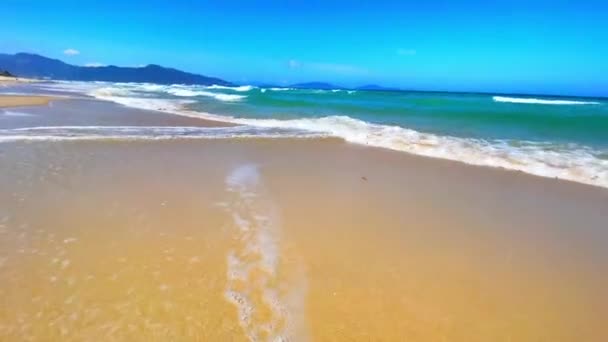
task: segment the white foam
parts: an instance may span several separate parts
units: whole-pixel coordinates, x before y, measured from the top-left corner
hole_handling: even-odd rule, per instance
[[[220,89],[231,90],[241,92],[246,92],[256,88],[255,86],[247,85],[232,87],[228,86],[214,85],[210,85],[212,86],[207,86],[204,88],[209,89]]]
[[[9,111],[5,110],[6,111],[0,111],[0,115],[11,117],[30,117],[35,116],[37,115],[26,113],[13,111]]]
[[[219,93],[204,91],[198,91],[186,89],[168,89],[167,92],[173,95],[183,97],[189,97],[202,96],[211,97],[218,100],[231,102],[234,101],[239,101],[247,97],[245,95],[227,94]]]
[[[526,98],[511,97],[499,96],[493,96],[493,100],[496,102],[517,103],[522,104],[533,104],[556,105],[592,105],[599,104],[599,102],[585,101],[563,100],[550,100],[546,99]]]
[[[272,91],[288,91],[295,90],[295,88],[286,88],[276,87],[272,87],[270,88],[266,88]]]
[[[131,91],[122,87],[101,87],[103,88],[98,88],[94,90],[93,91],[94,96],[97,97],[104,97],[115,96],[126,97],[134,95]]]
[[[608,187],[608,160],[599,157],[601,152],[582,146],[557,146],[549,143],[529,142],[520,142],[515,143],[505,140],[487,140],[444,136],[420,132],[402,127],[374,124],[344,116],[331,116],[321,118],[286,120],[264,119],[228,119],[230,122],[261,127],[276,127],[297,129],[323,133],[342,138],[349,142],[401,151],[424,156],[453,160],[475,165],[497,167],[521,171],[539,176],[569,180],[597,186]]]
[[[167,86],[155,84],[150,84],[143,84],[138,88],[144,91],[153,92],[162,91],[167,88]]]
[[[226,176],[226,188],[232,199],[225,208],[231,214],[237,233],[236,244],[227,257],[227,287],[225,291],[226,298],[236,306],[240,324],[250,341],[264,340],[283,341],[289,340],[303,330],[303,307],[305,292],[305,279],[299,278],[296,283],[288,283],[278,278],[280,251],[280,224],[277,211],[269,195],[264,188],[258,165],[246,164],[237,167]],[[251,316],[261,308],[255,307],[262,304],[272,311],[270,316],[259,317],[254,321]],[[262,302],[252,300],[251,298],[261,298]]]
[[[271,128],[263,128],[247,126],[221,127],[178,127],[156,126],[48,126],[0,130],[0,142],[37,141],[63,141],[86,140],[165,140],[188,139],[268,139],[287,138],[291,139],[302,138],[319,138],[319,134],[303,131],[290,130]]]

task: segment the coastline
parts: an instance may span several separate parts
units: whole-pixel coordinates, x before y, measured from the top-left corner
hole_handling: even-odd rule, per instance
[[[11,109],[9,108],[29,107],[25,113],[31,113],[41,117],[49,115],[54,116],[53,120],[60,119],[60,122],[46,122],[34,124],[37,126],[70,126],[79,124],[78,120],[74,120],[83,110],[95,120],[100,120],[101,126],[118,126],[122,125],[170,127],[174,126],[193,127],[242,127],[247,125],[229,120],[222,120],[221,116],[193,111],[182,105],[174,109],[169,109],[160,107],[146,109],[129,106],[106,98],[70,98],[68,94],[56,95],[50,94],[14,95],[5,95],[0,93],[0,108]],[[603,189],[605,187],[562,178],[553,178],[498,166],[472,164],[461,161],[389,149],[382,147],[345,141],[346,143],[362,147],[405,154],[412,157],[433,160],[443,163],[451,163],[460,164],[468,167],[495,170],[508,173],[521,174],[527,177],[538,178],[560,183],[569,183]],[[24,123],[10,124],[4,128],[16,128],[33,126],[29,121]],[[56,104],[57,108],[49,109],[44,106],[57,99],[64,100]],[[62,111],[62,118],[52,115],[58,110]],[[2,98],[6,98],[6,105],[2,105]],[[24,104],[11,105],[11,101]],[[335,139],[343,140],[343,138],[335,137]]]
[[[482,341],[506,339],[521,341],[556,340],[606,341],[602,318],[608,314],[606,260],[608,189],[487,166],[479,166],[346,142],[338,138],[255,137],[217,139],[204,135],[185,139],[180,133],[163,141],[154,138],[98,140],[70,135],[65,139],[0,141],[0,164],[8,166],[0,176],[0,298],[0,337],[12,340],[24,335],[53,341],[68,335],[84,339],[161,340],[198,339],[217,340],[289,338],[364,340],[433,340]],[[213,129],[232,128],[223,123],[151,110],[141,110],[94,99],[70,99],[47,106],[17,108],[11,115],[0,115],[0,129],[11,130],[32,127],[167,127]]]

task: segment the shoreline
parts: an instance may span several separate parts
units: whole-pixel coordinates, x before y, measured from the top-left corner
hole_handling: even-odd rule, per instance
[[[318,118],[297,118],[292,120],[245,118],[218,115],[208,112],[190,110],[186,103],[183,109],[158,108],[161,110],[176,115],[191,117],[201,117],[206,120],[225,122],[237,125],[246,125],[254,127],[279,127],[309,130],[336,136],[356,145],[371,146],[432,158],[455,161],[469,165],[499,168],[546,178],[555,178],[604,188],[608,188],[608,174],[606,162],[602,159],[601,154],[589,153],[589,146],[573,144],[572,150],[547,150],[540,147],[545,142],[522,141],[522,145],[511,145],[508,140],[488,140],[421,132],[397,125],[378,124],[347,116],[330,116]],[[140,104],[127,97],[113,96],[102,96],[101,99],[121,104],[133,108],[142,108]]]
[[[564,178],[547,176],[535,174],[521,170],[511,169],[507,167],[477,164],[471,163],[464,161],[446,158],[438,156],[425,155],[386,147],[359,143],[349,141],[342,137],[338,136],[332,136],[335,138],[357,146],[395,152],[398,153],[404,153],[411,156],[460,164],[468,166],[486,168],[515,173],[520,173],[537,178],[542,178],[562,182],[574,183],[608,190],[608,186],[604,186],[596,184]],[[197,119],[220,126],[246,126],[246,124],[233,122],[238,120],[231,120],[230,118],[222,119],[221,115],[205,112],[200,112],[189,109],[186,104],[179,106],[177,110],[159,109],[153,110],[160,112],[173,115]],[[132,106],[127,105],[107,98],[101,98],[91,97],[96,100],[117,104],[124,107],[139,110],[147,110]]]
[[[73,112],[79,108],[86,110],[87,104],[93,105],[102,104],[101,108],[106,104],[115,111],[127,113],[131,116],[139,117],[133,125],[137,126],[143,125],[174,126],[197,127],[235,127],[248,125],[233,122],[228,119],[222,120],[221,116],[210,113],[193,111],[187,108],[187,105],[181,105],[176,111],[165,108],[156,108],[144,109],[116,102],[111,99],[101,98],[91,96],[87,98],[66,98],[64,103],[78,103],[73,109],[68,104],[69,111]],[[406,154],[410,156],[464,165],[475,168],[483,168],[534,177],[535,178],[548,179],[552,181],[572,183],[607,190],[608,188],[603,186],[564,178],[533,174],[522,170],[516,170],[501,166],[481,165],[435,156],[423,155],[406,151],[397,150],[381,146],[367,145],[349,141],[337,135],[335,138],[352,145]],[[33,107],[29,110],[46,111],[47,109],[52,113],[55,109],[43,107],[56,99],[64,99],[56,96],[38,95],[0,95],[0,108],[15,108],[31,106],[38,106],[38,110]],[[23,101],[23,105],[11,106],[2,106],[2,98],[15,98],[15,102]],[[146,113],[155,113],[150,117],[145,117]],[[61,126],[70,126],[73,124],[67,123]]]

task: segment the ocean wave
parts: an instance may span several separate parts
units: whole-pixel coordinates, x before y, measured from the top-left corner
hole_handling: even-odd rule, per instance
[[[599,157],[601,152],[582,146],[570,146],[563,147],[548,143],[499,140],[489,140],[444,136],[420,132],[402,127],[374,124],[344,116],[331,116],[322,118],[286,120],[264,119],[229,119],[230,122],[260,127],[269,127],[292,128],[322,133],[342,138],[347,141],[358,144],[385,148],[430,157],[452,160],[474,165],[496,167],[521,171],[534,175],[567,180],[604,187],[608,187],[608,160]]]
[[[207,86],[204,88],[209,89],[220,89],[231,90],[241,92],[247,92],[257,87],[249,85],[248,85],[232,87],[228,86],[214,85],[210,85],[212,86]]]
[[[248,126],[218,127],[181,127],[159,126],[43,126],[41,127],[34,127],[0,130],[0,142],[39,141],[99,140],[165,140],[188,139],[227,139],[250,138],[293,138],[297,139],[306,138],[321,138],[326,136],[322,134],[293,129],[271,128],[264,128]]]
[[[425,156],[453,160],[473,165],[496,167],[520,171],[539,176],[568,180],[608,188],[608,160],[604,157],[608,151],[599,151],[588,147],[571,145],[561,146],[552,143],[499,140],[488,140],[448,136],[419,132],[408,128],[371,123],[345,116],[331,116],[319,118],[307,118],[288,120],[266,119],[247,119],[185,110],[181,108],[185,102],[166,102],[169,100],[144,99],[128,98],[115,96],[102,98],[129,106],[147,109],[162,110],[176,114],[226,122],[260,128],[275,129],[294,129],[324,136],[334,136],[353,143],[385,148]],[[496,96],[495,101],[504,101],[505,97]],[[555,102],[563,100],[539,100]],[[523,100],[516,98],[505,98],[518,100]],[[286,90],[287,88],[276,88]]]
[[[150,110],[169,112],[175,114],[179,114],[184,105],[196,102],[191,100],[163,99],[153,98],[129,97],[124,97],[105,94],[106,93],[101,94],[95,91],[88,94],[100,100],[104,100],[117,103],[129,107]]]
[[[186,89],[170,89],[166,92],[175,96],[184,97],[189,97],[202,96],[211,97],[218,100],[223,101],[231,102],[235,101],[239,101],[247,97],[244,95],[227,94],[210,92],[204,91],[198,91]]]
[[[153,92],[162,91],[167,88],[167,86],[156,84],[143,84],[139,86],[140,89],[144,91]]]
[[[99,97],[117,96],[126,97],[134,95],[130,90],[125,88],[119,87],[101,87],[103,88],[98,88],[94,90],[93,89],[94,96]]]
[[[592,105],[599,104],[599,102],[587,101],[562,100],[550,100],[546,99],[526,98],[509,97],[501,96],[493,96],[493,100],[496,102],[514,103],[525,104],[533,104],[556,105]]]
[[[270,88],[266,88],[272,91],[288,91],[297,90],[294,88],[288,88],[276,87],[272,87]]]

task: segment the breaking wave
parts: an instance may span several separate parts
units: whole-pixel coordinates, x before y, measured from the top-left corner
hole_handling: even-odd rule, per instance
[[[189,97],[202,96],[211,97],[218,100],[223,101],[239,101],[247,97],[243,95],[227,94],[219,93],[204,91],[199,91],[184,89],[170,89],[166,92],[175,96],[184,97]]]
[[[522,104],[533,104],[556,105],[592,105],[599,104],[599,102],[587,101],[562,100],[550,100],[546,99],[526,98],[511,97],[497,96],[493,96],[493,100],[496,102],[517,103]]]
[[[214,85],[213,85],[205,87],[208,89],[220,89],[231,90],[241,92],[247,92],[257,87],[255,87],[250,85],[238,86],[234,87],[226,86]]]

